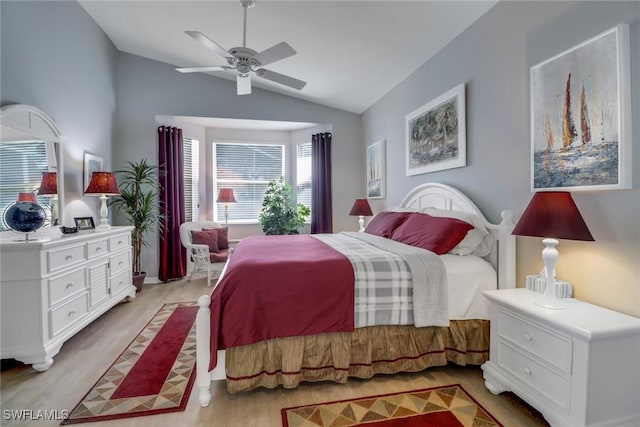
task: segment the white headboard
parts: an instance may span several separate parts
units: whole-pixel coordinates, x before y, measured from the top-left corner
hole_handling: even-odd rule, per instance
[[[513,214],[509,209],[501,212],[502,220],[499,224],[491,224],[479,209],[468,197],[458,190],[448,185],[437,183],[425,183],[416,187],[407,194],[401,203],[402,207],[417,211],[421,211],[431,208],[472,213],[478,215],[481,219],[483,224],[495,238],[495,242],[491,252],[486,258],[494,267],[498,273],[498,287],[502,289],[515,287],[515,277],[516,249],[515,236],[511,234],[514,227]]]

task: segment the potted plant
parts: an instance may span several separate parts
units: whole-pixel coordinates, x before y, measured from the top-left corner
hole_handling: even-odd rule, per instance
[[[306,206],[300,203],[296,204],[293,198],[293,194],[290,184],[284,181],[283,176],[276,180],[270,181],[263,201],[259,219],[263,232],[267,235],[298,234],[300,228],[310,214],[310,209]]]
[[[141,254],[143,246],[148,246],[148,242],[144,238],[145,233],[155,227],[162,228],[163,224],[162,220],[163,216],[158,209],[157,185],[158,168],[148,164],[147,160],[143,159],[137,162],[128,162],[125,169],[116,171],[120,191],[120,195],[113,198],[111,202],[115,209],[125,215],[133,226],[132,235],[133,263],[133,282],[138,293],[142,288],[146,273],[141,271]]]

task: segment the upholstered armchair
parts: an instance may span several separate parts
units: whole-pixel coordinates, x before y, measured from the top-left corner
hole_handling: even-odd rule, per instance
[[[212,279],[219,277],[229,256],[228,228],[216,222],[210,221],[197,221],[193,222],[186,222],[180,225],[179,230],[182,245],[187,249],[189,282],[195,271],[207,271],[207,283],[210,287]]]

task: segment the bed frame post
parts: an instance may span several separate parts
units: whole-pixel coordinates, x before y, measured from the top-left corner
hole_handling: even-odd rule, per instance
[[[516,261],[515,257],[516,245],[516,239],[512,232],[515,226],[513,219],[513,212],[509,210],[504,210],[501,214],[502,220],[498,228],[499,237],[498,244],[498,289],[516,288]]]
[[[210,296],[204,295],[198,299],[199,308],[196,319],[196,361],[196,382],[198,389],[198,398],[201,406],[206,408],[209,404],[211,399],[211,379],[209,374],[210,354],[210,322],[211,318],[210,313]]]

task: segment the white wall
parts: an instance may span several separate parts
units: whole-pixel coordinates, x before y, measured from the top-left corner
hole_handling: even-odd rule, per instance
[[[559,244],[560,258],[557,268],[559,278],[574,282],[575,297],[640,317],[640,141],[640,2],[506,2],[499,3],[447,46],[363,114],[364,141],[361,151],[369,144],[383,138],[387,139],[387,199],[370,203],[375,211],[397,204],[408,190],[423,182],[443,182],[459,188],[473,199],[490,219],[496,222],[502,209],[513,209],[519,217],[530,199],[529,68],[534,65],[621,23],[631,24],[631,42],[634,190],[573,193],[574,198],[595,239],[596,243],[563,241]],[[405,176],[405,115],[462,82],[466,82],[467,167],[409,177]],[[525,274],[536,274],[542,267],[540,238],[518,237],[517,277],[519,286],[523,286]]]

